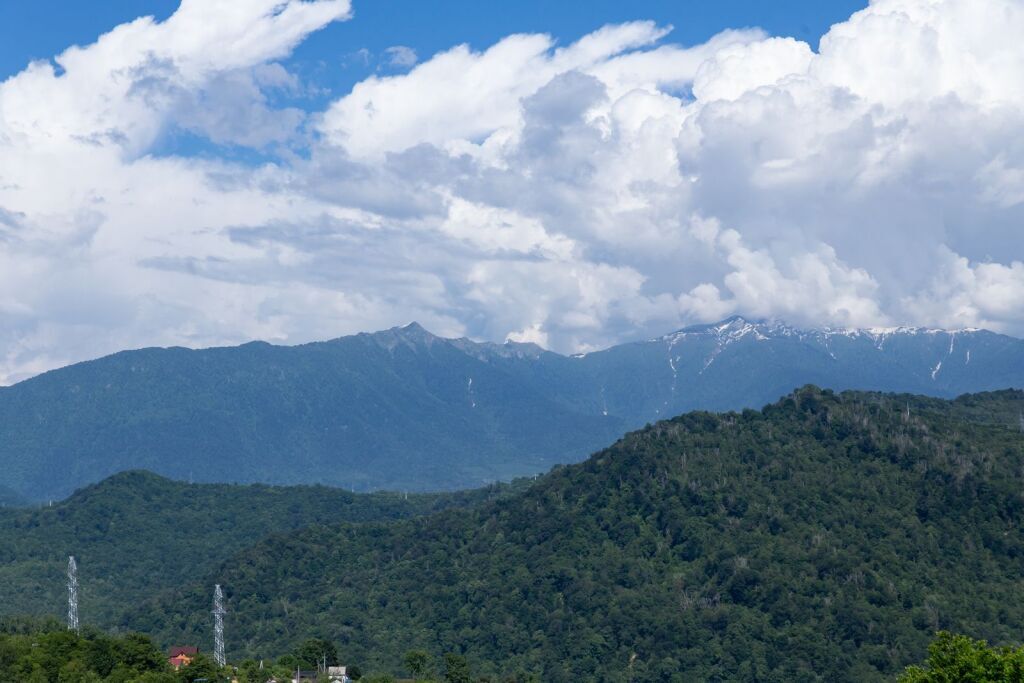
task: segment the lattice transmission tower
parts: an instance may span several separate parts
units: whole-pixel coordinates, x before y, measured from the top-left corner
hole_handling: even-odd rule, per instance
[[[219,666],[224,666],[226,663],[224,639],[224,628],[223,619],[225,612],[223,601],[223,593],[220,585],[216,583],[215,588],[212,613],[214,618],[214,657]]]
[[[67,572],[68,608],[67,609],[67,621],[68,629],[77,632],[79,631],[78,594],[78,589],[77,566],[74,556],[69,556]]]

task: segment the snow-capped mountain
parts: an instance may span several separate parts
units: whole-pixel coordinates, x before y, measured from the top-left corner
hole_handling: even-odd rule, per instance
[[[949,397],[968,392],[1024,387],[1024,341],[983,330],[942,330],[918,328],[801,330],[782,323],[733,317],[714,324],[692,326],[657,338],[575,356],[560,355],[531,344],[495,344],[437,337],[417,324],[290,348],[261,343],[196,351],[177,348],[130,351],[51,372],[0,390],[0,463],[6,486],[34,500],[63,495],[82,485],[125,469],[146,468],[167,476],[208,481],[318,482],[359,488],[428,489],[474,486],[488,480],[537,473],[555,464],[579,460],[626,431],[657,419],[695,409],[721,410],[760,407],[806,383],[834,389],[872,389]]]
[[[946,330],[906,327],[891,328],[802,330],[776,321],[750,321],[737,316],[712,324],[689,327],[655,339],[616,347],[579,358],[577,362],[594,367],[593,376],[601,378],[605,396],[615,396],[617,403],[609,405],[609,412],[629,416],[635,420],[700,408],[719,410],[761,406],[798,385],[810,383],[833,389],[864,389],[907,392],[946,397],[977,391],[1024,386],[1024,341],[979,329]],[[642,387],[638,387],[635,377],[643,377]]]

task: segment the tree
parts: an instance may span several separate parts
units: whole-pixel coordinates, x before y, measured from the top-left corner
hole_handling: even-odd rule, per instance
[[[452,653],[447,653],[444,655],[445,665],[445,679],[446,683],[471,683],[471,675],[469,665],[465,657]]]
[[[238,665],[237,672],[239,679],[242,683],[264,683],[270,676],[260,669],[259,663],[253,659],[245,659]]]
[[[294,651],[294,655],[304,668],[316,668],[322,665],[335,666],[339,665],[339,658],[336,646],[330,641],[317,638],[313,638],[305,641]]]
[[[87,665],[80,660],[75,659],[69,662],[61,668],[57,681],[60,683],[102,683],[102,677],[97,673],[88,669]]]
[[[187,666],[183,666],[177,673],[178,679],[181,683],[195,683],[196,681],[203,680],[213,682],[221,679],[222,670],[211,657],[201,653]]]
[[[110,639],[104,636],[100,636],[93,640],[88,640],[85,646],[84,659],[89,668],[104,677],[108,676],[117,663],[116,655],[114,645]]]
[[[986,683],[1006,681],[1015,683],[1024,681],[1024,648],[991,648],[984,640],[974,640],[966,636],[940,632],[929,648],[929,653],[925,667],[915,665],[907,668],[898,678],[899,683]]]
[[[129,633],[120,640],[115,646],[117,659],[129,668],[138,673],[149,671],[163,671],[167,665],[165,657],[148,636],[135,633]]]
[[[179,680],[171,673],[166,661],[149,639],[134,633],[116,639],[94,630],[85,630],[80,634],[63,629],[55,631],[46,624],[40,624],[34,632],[31,625],[14,624],[17,634],[4,633],[4,625],[0,623],[0,681],[17,681],[21,683],[97,683],[175,683]]]
[[[404,657],[404,661],[406,668],[410,673],[414,680],[425,677],[428,673],[429,669],[430,656],[427,651],[420,649],[416,649],[407,651]]]
[[[131,683],[177,683],[177,678],[174,674],[165,672],[161,673],[155,672],[147,672],[138,677],[131,680]]]

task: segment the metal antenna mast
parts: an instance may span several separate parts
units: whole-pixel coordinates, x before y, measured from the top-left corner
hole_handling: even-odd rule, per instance
[[[68,603],[67,614],[67,619],[68,629],[79,633],[78,592],[77,565],[74,556],[69,556],[67,575]]]
[[[226,662],[224,641],[223,624],[223,618],[225,611],[223,604],[223,595],[221,587],[218,583],[215,588],[212,614],[213,613],[214,619],[214,658],[219,666],[225,666]]]

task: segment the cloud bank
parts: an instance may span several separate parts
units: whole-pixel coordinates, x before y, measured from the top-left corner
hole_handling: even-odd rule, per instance
[[[479,52],[463,45],[423,59],[402,46],[389,55],[401,74],[368,78],[318,112],[280,104],[279,94],[304,87],[280,62],[309,34],[352,13],[342,0],[186,0],[166,22],[141,18],[0,83],[0,381],[8,382],[76,360],[139,345],[220,345],[256,338],[293,343],[418,320],[441,334],[535,341],[562,351],[585,350],[735,313],[783,318],[797,324],[856,326],[899,324],[985,327],[1024,335],[1024,89],[1024,4],[1011,0],[878,0],[835,27],[816,46],[754,30],[727,31],[696,47],[672,44],[670,29],[642,21],[603,27],[569,45],[543,35],[512,35]],[[183,131],[226,153],[162,154],[162,141]],[[237,149],[253,149],[274,161],[235,162]]]

